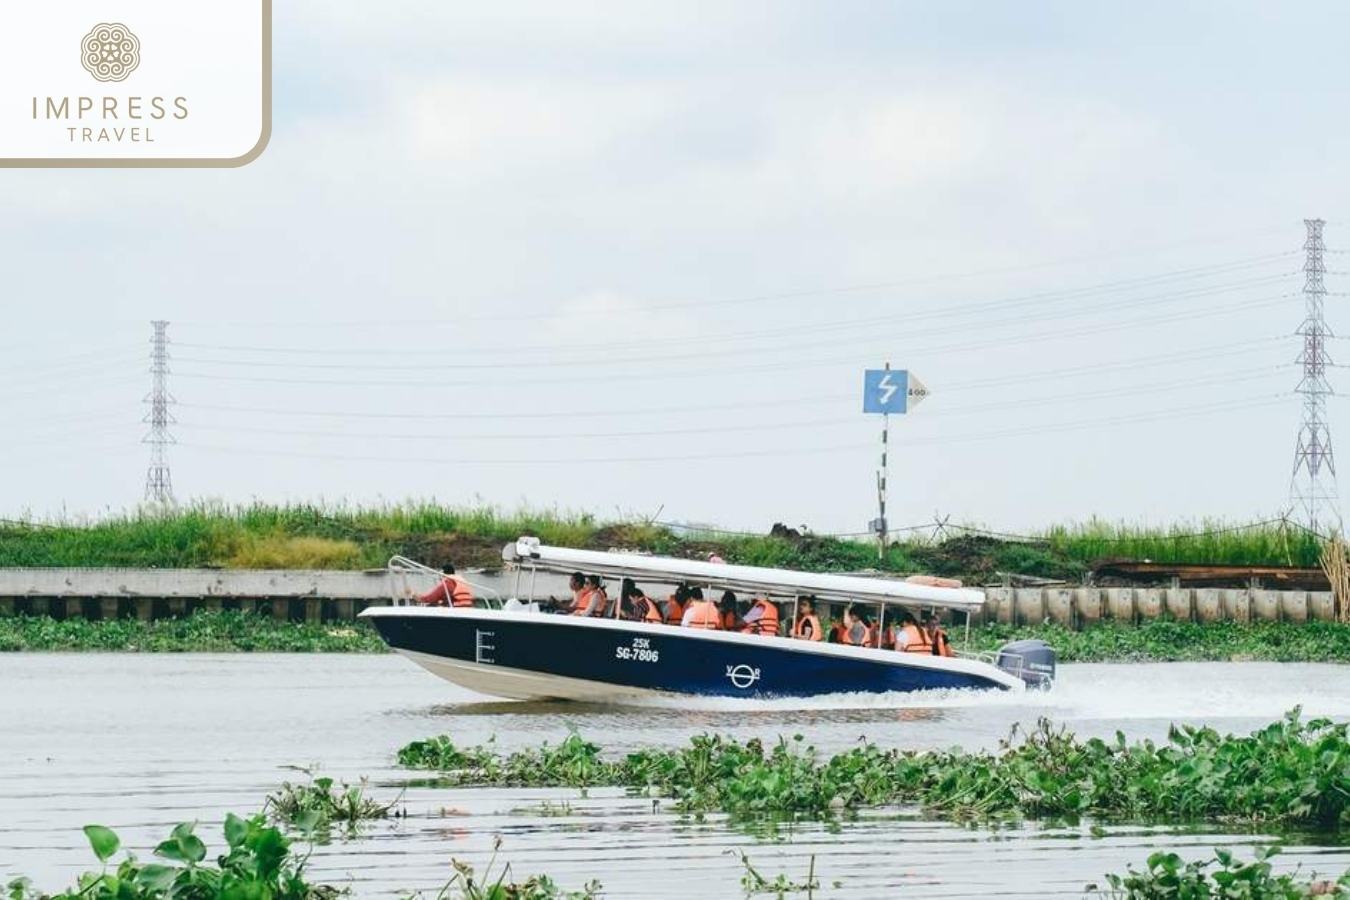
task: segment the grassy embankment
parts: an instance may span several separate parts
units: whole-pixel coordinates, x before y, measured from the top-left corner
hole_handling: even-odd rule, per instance
[[[552,544],[589,549],[627,548],[694,557],[715,551],[729,562],[824,571],[878,567],[892,572],[925,572],[982,582],[1006,573],[1076,580],[1099,558],[1116,557],[1187,563],[1317,566],[1320,549],[1317,539],[1303,530],[1278,523],[1237,529],[1218,523],[1182,524],[1165,530],[1097,522],[1051,529],[1027,539],[1009,540],[966,530],[938,541],[916,536],[892,544],[885,561],[878,561],[874,542],[812,535],[777,537],[723,533],[681,533],[657,524],[600,521],[588,515],[448,509],[427,503],[365,508],[300,506],[190,507],[166,516],[137,514],[86,523],[53,522],[28,525],[0,524],[0,566],[88,566],[359,569],[383,566],[395,552],[436,566],[449,559],[461,566],[499,566],[501,545],[527,533]]]
[[[447,509],[427,503],[366,509],[304,506],[194,507],[167,516],[131,515],[94,522],[0,525],[0,566],[86,566],[358,569],[382,566],[395,552],[436,565],[451,559],[460,567],[499,564],[502,545],[525,533],[554,544],[597,549],[621,547],[695,557],[715,552],[730,562],[825,571],[877,567],[876,546],[863,541],[811,535],[761,536],[677,532],[661,525],[601,522],[589,516]],[[1278,524],[1240,529],[1210,523],[1153,530],[1095,523],[1052,529],[1030,540],[1008,540],[969,532],[942,540],[914,538],[893,545],[882,567],[899,573],[926,571],[979,583],[1009,573],[1075,580],[1103,556],[1177,562],[1316,566],[1320,549],[1316,538],[1299,529]],[[85,622],[57,622],[44,617],[0,619],[0,650],[379,651],[382,644],[365,624],[315,626],[287,623],[243,613],[200,613],[186,620]],[[1048,626],[976,628],[972,633],[976,649],[991,649],[1010,637],[1043,636],[1059,649],[1062,661],[1215,660],[1343,661],[1350,658],[1350,626],[1216,625],[1156,622],[1137,628],[1101,627],[1078,633]]]

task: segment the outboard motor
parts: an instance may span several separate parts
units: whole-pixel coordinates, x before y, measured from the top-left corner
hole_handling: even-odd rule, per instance
[[[998,668],[1023,680],[1028,688],[1047,689],[1052,686],[1056,671],[1056,655],[1053,649],[1043,641],[1036,639],[1030,639],[1008,643],[999,649],[995,662]]]

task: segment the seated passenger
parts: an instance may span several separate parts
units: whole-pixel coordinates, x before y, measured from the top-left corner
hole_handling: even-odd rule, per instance
[[[609,599],[604,589],[600,575],[587,575],[586,580],[586,585],[589,592],[588,606],[581,612],[574,611],[574,615],[583,615],[595,617],[603,617],[607,614],[609,607]]]
[[[815,613],[814,597],[799,599],[797,620],[793,623],[792,638],[811,641],[824,641],[824,636],[819,618]]]
[[[941,628],[936,615],[930,614],[924,624],[924,630],[931,646],[933,655],[951,657],[955,655],[945,631]]]
[[[894,650],[902,652],[932,655],[933,646],[925,630],[919,626],[913,615],[906,611],[900,614],[900,627],[895,636]]]
[[[625,579],[623,591],[621,598],[621,617],[634,621],[641,621],[653,624],[660,624],[663,620],[662,615],[656,601],[646,596],[644,592],[629,579]]]
[[[463,608],[473,607],[473,594],[468,582],[455,576],[455,568],[452,563],[447,562],[442,568],[443,578],[432,590],[418,597],[417,602],[422,605]]]
[[[845,617],[831,619],[828,640],[832,643],[845,643],[844,638],[847,628]]]
[[[841,642],[847,645],[863,647],[868,647],[872,645],[873,637],[873,630],[869,619],[865,613],[851,605],[845,612],[845,627]]]
[[[738,630],[741,622],[737,606],[737,598],[733,591],[727,590],[723,594],[718,605],[720,629],[731,631]]]
[[[579,607],[584,608],[588,598],[588,591],[585,581],[585,576],[580,572],[573,572],[569,579],[569,586],[572,596],[570,600],[561,603],[556,597],[550,595],[549,600],[552,605],[552,611],[562,614],[571,614]]]
[[[668,597],[662,610],[666,625],[681,625],[685,609],[685,604],[689,598],[689,588],[682,584],[677,586],[675,592]]]
[[[779,623],[780,615],[777,606],[767,598],[762,597],[754,600],[752,605],[742,619],[743,626],[740,630],[744,633],[755,634],[763,636],[777,636],[779,632]]]
[[[699,628],[711,630],[720,630],[720,615],[716,605],[710,600],[705,600],[701,588],[696,587],[689,590],[689,600],[687,604],[680,624],[685,627]]]

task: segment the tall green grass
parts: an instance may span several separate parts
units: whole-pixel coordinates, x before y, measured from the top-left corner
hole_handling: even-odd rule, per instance
[[[1164,529],[1091,521],[1013,540],[965,528],[946,538],[915,537],[891,545],[883,561],[870,541],[810,535],[795,539],[710,532],[679,534],[659,524],[599,520],[591,514],[551,510],[447,507],[430,501],[360,507],[345,504],[243,505],[196,504],[167,514],[135,512],[100,519],[0,525],[0,567],[88,566],[360,569],[382,566],[395,552],[436,565],[449,560],[463,566],[496,564],[502,545],[522,535],[535,535],[548,544],[595,549],[622,547],[696,558],[716,552],[729,562],[820,571],[877,568],[898,572],[922,571],[979,581],[1006,572],[1075,580],[1097,559],[1119,557],[1177,563],[1317,566],[1319,551],[1317,539],[1302,529],[1278,523],[1243,528],[1212,522],[1180,524]]]
[[[1248,527],[1207,520],[1197,523],[1182,523],[1163,528],[1114,524],[1094,520],[1084,524],[1051,528],[1043,535],[1047,545],[1069,557],[1085,561],[1116,557],[1165,563],[1181,563],[1318,567],[1320,555],[1320,538],[1305,529],[1287,522],[1270,522]]]

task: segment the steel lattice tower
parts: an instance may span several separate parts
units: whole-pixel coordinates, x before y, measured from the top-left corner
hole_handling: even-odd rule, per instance
[[[1326,352],[1326,341],[1334,335],[1326,324],[1324,314],[1325,286],[1324,246],[1322,235],[1324,220],[1303,220],[1307,231],[1305,246],[1305,317],[1297,333],[1304,338],[1303,350],[1297,360],[1304,367],[1297,391],[1303,398],[1303,419],[1299,432],[1295,454],[1291,487],[1291,505],[1302,512],[1308,526],[1315,531],[1324,528],[1339,532],[1342,524],[1338,506],[1334,456],[1326,414],[1326,398],[1333,392],[1326,378],[1326,370],[1332,363]]]
[[[173,504],[172,480],[167,458],[167,447],[175,442],[168,429],[175,422],[169,410],[170,405],[176,402],[167,389],[168,364],[169,360],[167,329],[169,322],[159,320],[152,322],[154,329],[151,356],[152,390],[143,400],[151,406],[143,421],[152,427],[142,441],[151,445],[151,457],[145,484],[145,500],[163,508]]]

